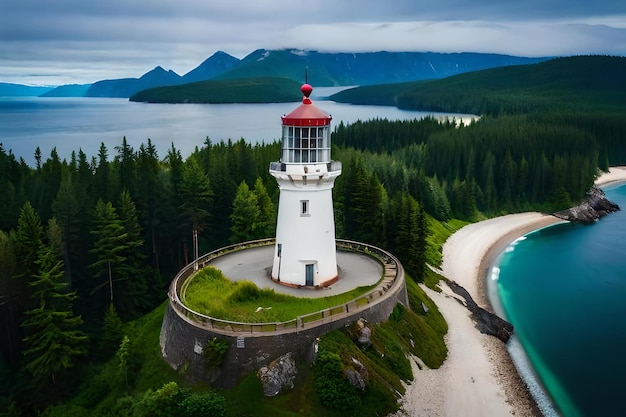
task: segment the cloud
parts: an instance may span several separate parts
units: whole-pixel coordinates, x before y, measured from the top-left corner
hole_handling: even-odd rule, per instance
[[[180,0],[176,2],[161,0],[20,0],[4,5],[0,18],[0,81],[39,84],[87,83],[107,78],[137,77],[159,65],[183,75],[216,51],[221,50],[241,58],[258,48],[295,48],[328,51],[361,51],[390,50],[450,52],[487,52],[531,56],[585,54],[595,53],[626,55],[626,2],[607,0],[586,1],[578,0],[476,0],[469,4],[466,0],[394,0],[386,2],[369,0],[320,0],[308,3],[273,0],[256,1],[248,0]]]
[[[379,50],[402,51],[471,52],[499,53],[526,56],[550,56],[580,54],[612,54],[623,55],[626,51],[626,28],[613,28],[602,25],[575,24],[569,23],[523,22],[451,21],[438,22],[428,21],[397,23],[340,23],[328,25],[303,25],[289,31],[287,44],[295,44],[306,49],[319,49],[329,51],[375,51]]]

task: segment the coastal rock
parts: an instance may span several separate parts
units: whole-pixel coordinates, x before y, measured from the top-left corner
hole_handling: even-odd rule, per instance
[[[361,391],[365,391],[366,386],[366,382],[369,378],[369,374],[366,368],[361,362],[354,358],[352,358],[352,363],[353,369],[346,369],[345,372],[346,379],[354,386]]]
[[[554,216],[572,222],[578,222],[588,224],[593,222],[610,213],[620,210],[620,207],[607,199],[605,193],[599,188],[594,186],[587,194],[587,199],[579,205],[566,210],[554,213]]]
[[[294,387],[294,382],[297,372],[296,364],[291,352],[288,353],[271,362],[268,366],[265,366],[258,370],[258,375],[263,385],[263,389],[265,397],[271,397],[277,395],[284,388],[290,389]]]
[[[476,326],[481,333],[491,335],[496,337],[505,343],[507,342],[513,333],[514,328],[512,324],[492,313],[478,306],[466,289],[454,281],[446,281],[447,284],[454,293],[464,298],[468,309],[471,313],[476,323]]]

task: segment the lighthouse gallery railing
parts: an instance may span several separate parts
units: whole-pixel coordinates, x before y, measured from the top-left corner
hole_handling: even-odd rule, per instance
[[[337,306],[300,316],[286,322],[247,323],[230,321],[211,317],[197,312],[189,308],[182,303],[180,297],[181,291],[188,279],[198,270],[209,265],[212,260],[223,255],[245,249],[255,247],[273,245],[275,241],[274,237],[227,246],[204,255],[182,269],[175,277],[172,282],[168,293],[170,304],[179,314],[195,324],[214,331],[227,334],[268,335],[272,333],[280,333],[298,331],[312,328],[344,318],[370,306],[378,300],[382,299],[395,284],[399,284],[399,278],[404,276],[402,266],[395,257],[388,252],[374,246],[352,241],[337,239],[336,244],[338,250],[350,251],[367,254],[379,260],[383,266],[384,271],[382,278],[373,290],[346,303]]]

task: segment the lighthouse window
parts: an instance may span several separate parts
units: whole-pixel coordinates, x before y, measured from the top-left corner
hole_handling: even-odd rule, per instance
[[[301,216],[306,216],[310,215],[309,210],[309,201],[307,200],[302,200],[300,201],[301,205]]]
[[[329,127],[287,126],[283,126],[283,143],[282,162],[289,163],[311,163],[328,162],[330,159],[330,154]]]

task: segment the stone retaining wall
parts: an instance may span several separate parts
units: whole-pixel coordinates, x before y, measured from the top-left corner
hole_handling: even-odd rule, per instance
[[[395,265],[395,276],[392,282],[387,281],[384,290],[379,289],[383,282],[372,291],[383,291],[370,302],[356,309],[331,318],[313,323],[307,323],[306,327],[300,326],[266,334],[258,332],[242,333],[211,328],[181,313],[181,305],[176,305],[172,296],[164,317],[160,337],[161,350],[164,358],[170,365],[194,381],[202,381],[210,383],[215,387],[232,388],[245,376],[288,352],[292,352],[297,361],[310,361],[316,339],[326,333],[343,327],[361,318],[371,323],[379,323],[387,319],[398,302],[408,306],[408,298],[402,266],[393,256],[388,254]],[[207,370],[206,362],[202,356],[202,349],[214,336],[227,341],[229,347],[222,364],[218,369]],[[172,288],[178,287],[173,281]]]

